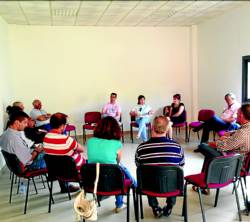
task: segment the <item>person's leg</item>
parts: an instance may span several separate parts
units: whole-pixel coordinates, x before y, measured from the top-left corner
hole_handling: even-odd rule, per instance
[[[116,200],[115,204],[116,206],[116,210],[118,208],[122,208],[123,204],[123,196],[121,195],[117,195],[115,196]]]
[[[43,153],[41,153],[37,156],[35,160],[33,160],[32,164],[28,166],[27,165],[28,170],[37,170],[46,168],[46,164],[44,158],[45,153],[41,152]]]
[[[148,196],[147,195],[149,207],[150,206],[152,209],[154,216],[158,218],[162,216],[162,210],[159,206],[159,205],[158,201],[156,197]]]
[[[176,197],[168,197],[166,200],[167,205],[165,207],[164,205],[163,211],[163,215],[168,217],[171,213],[172,211],[173,206],[176,204]]]
[[[137,182],[133,176],[132,176],[130,172],[124,165],[120,163],[119,165],[122,169],[126,179],[128,179],[132,181],[132,183],[133,187],[137,187]]]
[[[209,160],[210,159],[218,156],[222,156],[221,152],[217,151],[216,148],[213,148],[208,145],[209,144],[203,143],[201,144],[200,144],[198,148],[201,153],[205,156],[205,158]]]
[[[147,133],[146,124],[149,122],[149,118],[148,117],[145,117],[141,118],[136,121],[139,127],[138,136],[139,137],[141,138],[143,142],[147,141]]]

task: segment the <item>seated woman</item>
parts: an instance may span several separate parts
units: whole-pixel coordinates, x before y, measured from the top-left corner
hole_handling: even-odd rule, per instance
[[[124,174],[126,178],[131,180],[135,187],[137,185],[135,179],[131,175],[127,168],[120,163],[121,161],[122,151],[121,153],[122,144],[120,140],[121,136],[121,130],[117,121],[113,117],[107,116],[99,121],[99,122],[95,128],[94,133],[94,137],[88,140],[87,144],[88,154],[88,163],[96,163],[98,162],[102,164],[119,164],[123,170]],[[115,212],[118,213],[122,209],[123,205],[123,195],[116,195],[116,205]]]
[[[170,118],[173,123],[173,125],[185,122],[186,120],[185,112],[185,107],[183,103],[181,103],[181,95],[179,94],[175,94],[173,97],[173,103],[171,105],[169,114]]]
[[[147,141],[147,133],[146,124],[150,122],[150,115],[154,114],[150,106],[146,104],[145,103],[145,96],[141,95],[138,98],[138,102],[137,106],[134,107],[130,113],[131,116],[134,116],[139,127],[139,130],[137,135],[137,139],[141,138],[143,142]]]

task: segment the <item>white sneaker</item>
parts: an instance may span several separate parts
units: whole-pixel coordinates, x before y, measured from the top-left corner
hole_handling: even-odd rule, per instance
[[[127,207],[123,204],[122,206],[118,208],[117,206],[114,210],[115,210],[115,213],[119,213]]]

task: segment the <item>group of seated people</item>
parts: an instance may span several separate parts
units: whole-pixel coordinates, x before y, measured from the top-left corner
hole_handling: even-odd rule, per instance
[[[51,155],[64,155],[71,156],[75,161],[78,171],[86,162],[90,163],[115,164],[119,164],[124,172],[124,176],[132,181],[132,185],[136,187],[137,183],[127,168],[121,163],[122,155],[121,131],[118,120],[120,120],[121,110],[120,108],[113,109],[111,108],[116,102],[117,95],[111,94],[111,98],[110,103],[105,105],[103,109],[104,116],[98,123],[95,128],[93,137],[88,140],[85,148],[75,140],[64,133],[67,122],[67,115],[62,113],[56,113],[52,115],[42,112],[38,121],[49,121],[42,125],[37,124],[38,128],[49,123],[48,132],[44,134],[42,144],[34,145],[31,149],[24,138],[26,134],[24,134],[31,118],[22,110],[18,110],[9,115],[8,127],[0,137],[0,147],[7,152],[15,154],[28,170],[40,169],[46,167],[44,158],[45,153]],[[143,131],[145,129],[139,129],[139,136],[143,139],[143,143],[139,145],[135,153],[135,161],[136,165],[156,164],[167,164],[180,166],[184,166],[184,152],[180,144],[165,135],[171,130],[171,121],[175,121],[171,117],[175,118],[177,107],[183,111],[185,109],[184,104],[180,103],[180,94],[169,111],[170,119],[165,116],[158,116],[153,119],[152,124],[152,137],[148,140]],[[204,163],[210,159],[217,156],[224,155],[229,151],[239,153],[245,156],[250,150],[250,104],[243,104],[237,111],[237,121],[241,126],[234,134],[227,134],[214,143],[202,143],[199,147],[199,151],[205,156]],[[149,117],[152,113],[152,109],[145,103],[145,96],[138,96],[138,104],[130,113],[136,117],[138,125],[150,121]],[[148,197],[148,202],[155,217],[169,216],[176,201],[176,197],[171,197],[167,198],[165,207],[161,208],[156,198]],[[231,95],[226,95],[225,99],[228,103],[227,109],[222,113],[226,116],[232,113],[226,110],[236,109],[235,101]],[[115,210],[118,214],[123,207],[123,201],[122,196],[116,195]],[[59,181],[61,192],[67,192],[67,184]],[[74,192],[80,188],[69,184],[70,191]],[[83,158],[82,154],[87,148],[87,160]],[[211,120],[214,125],[218,117],[212,117],[216,120]],[[39,106],[33,108],[41,110],[41,101]],[[204,123],[203,131],[209,123]],[[234,122],[229,123],[234,126]]]

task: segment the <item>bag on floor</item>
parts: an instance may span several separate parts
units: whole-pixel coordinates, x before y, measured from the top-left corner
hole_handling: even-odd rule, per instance
[[[86,197],[85,191],[83,189],[80,193],[76,198],[74,202],[74,209],[77,215],[77,221],[79,221],[82,219],[90,221],[96,221],[97,219],[97,205],[96,207],[97,201],[96,194],[98,181],[99,179],[99,171],[100,165],[98,162],[96,165],[96,177],[94,185],[93,198],[94,199],[88,200]]]

